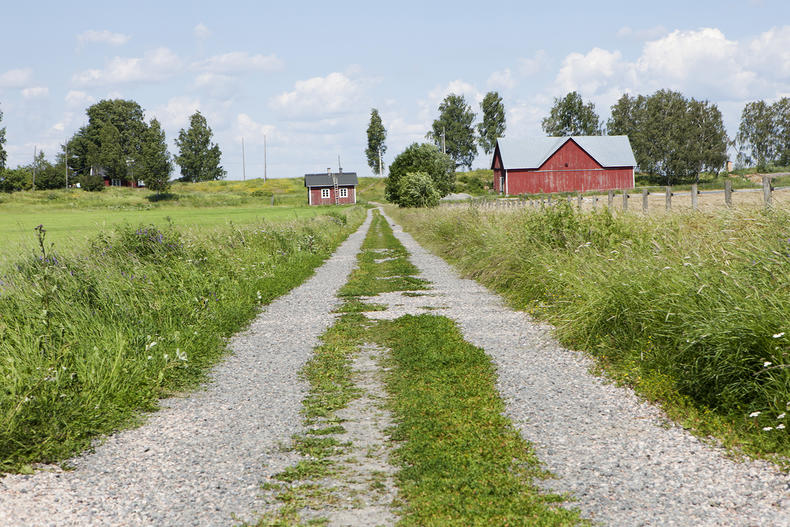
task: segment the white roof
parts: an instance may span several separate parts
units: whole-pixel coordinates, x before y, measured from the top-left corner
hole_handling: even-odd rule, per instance
[[[497,140],[503,166],[508,169],[537,169],[562,146],[571,139],[599,163],[604,167],[631,167],[636,166],[635,160],[628,137],[622,136],[579,136],[557,137],[535,137],[517,140],[506,138],[501,138]]]

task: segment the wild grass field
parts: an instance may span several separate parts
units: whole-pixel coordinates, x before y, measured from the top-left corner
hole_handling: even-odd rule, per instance
[[[45,227],[38,230],[38,251],[17,253],[0,273],[0,471],[30,469],[30,463],[59,461],[87,447],[93,438],[136,422],[139,412],[155,408],[160,397],[196,384],[225,351],[225,338],[242,329],[262,305],[300,284],[366,216],[363,206],[320,209],[319,215],[287,221],[250,221],[244,224],[220,222],[212,229],[181,229],[164,225],[121,225],[96,231],[77,249],[50,243]]]
[[[726,444],[760,456],[775,457],[785,464],[790,456],[790,436],[785,425],[790,408],[790,215],[786,210],[740,209],[705,213],[646,216],[600,210],[580,213],[565,202],[543,210],[489,211],[472,208],[452,208],[441,210],[391,210],[397,219],[422,242],[456,265],[463,272],[502,294],[510,304],[552,324],[562,344],[589,352],[611,377],[633,386],[648,399],[661,402],[669,414],[704,437],[712,436]]]

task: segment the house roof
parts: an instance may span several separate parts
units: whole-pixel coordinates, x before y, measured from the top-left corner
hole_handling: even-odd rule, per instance
[[[327,173],[320,173],[316,174],[305,174],[304,178],[305,182],[305,187],[320,187],[333,186],[333,183],[331,175]],[[356,173],[352,172],[342,172],[338,174],[332,174],[338,176],[338,185],[341,186],[357,185],[358,181]]]
[[[604,167],[617,167],[636,166],[636,162],[627,136],[579,136],[557,137],[536,137],[520,140],[515,140],[507,138],[499,138],[497,142],[503,166],[509,169],[516,168],[537,169],[568,141],[572,140]]]

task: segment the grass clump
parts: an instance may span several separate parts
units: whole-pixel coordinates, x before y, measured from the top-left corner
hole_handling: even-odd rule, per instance
[[[225,351],[225,339],[243,327],[263,304],[299,285],[363,219],[363,209],[348,209],[350,220],[345,228],[327,217],[276,225],[231,226],[197,234],[186,235],[168,226],[124,226],[96,235],[83,253],[61,253],[47,241],[44,227],[39,228],[39,252],[19,259],[0,274],[0,471],[15,471],[29,463],[60,461],[89,446],[93,438],[136,422],[139,412],[155,409],[159,398],[196,384]]]
[[[397,476],[401,497],[404,503],[400,525],[573,525],[579,522],[578,513],[556,507],[559,496],[542,494],[528,482],[544,475],[533,453],[503,413],[504,406],[495,389],[496,376],[491,363],[484,351],[465,342],[452,321],[443,317],[422,315],[403,317],[393,322],[383,322],[377,329],[378,341],[391,349],[391,369],[385,380],[397,425],[392,434],[393,439],[401,442],[394,455],[401,468]]]
[[[647,218],[632,214],[613,215],[606,209],[581,214],[563,202],[543,211],[525,210],[507,214],[470,210],[447,210],[429,215],[419,211],[395,211],[416,236],[471,276],[501,293],[512,304],[554,324],[557,336],[564,344],[589,351],[609,374],[631,385],[648,398],[661,402],[670,414],[705,436],[714,435],[728,445],[737,445],[753,454],[787,458],[790,454],[790,436],[785,428],[790,392],[790,214],[782,210],[679,214]]]

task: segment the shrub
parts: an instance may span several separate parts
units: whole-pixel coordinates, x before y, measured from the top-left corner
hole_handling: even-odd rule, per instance
[[[389,202],[400,204],[400,179],[409,173],[419,172],[428,174],[441,198],[453,191],[455,178],[454,163],[450,157],[440,152],[434,145],[413,143],[405,151],[398,155],[390,167],[390,172],[386,181],[385,196]]]
[[[402,207],[435,207],[438,203],[441,196],[430,176],[423,172],[409,172],[400,179],[398,189],[399,199],[398,204]]]
[[[105,185],[102,177],[98,175],[82,174],[84,175],[79,176],[78,181],[80,185],[83,190],[91,192],[96,191],[102,191]]]

